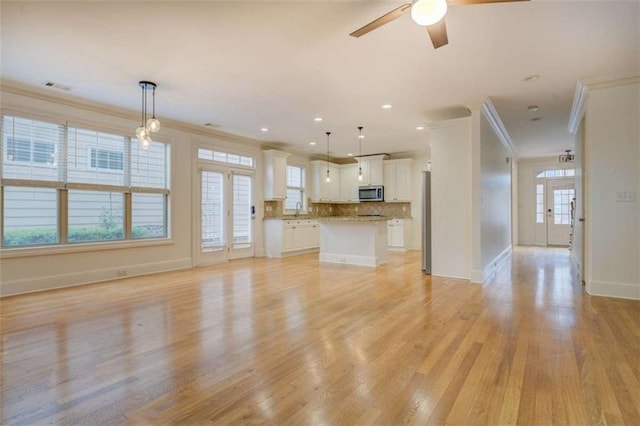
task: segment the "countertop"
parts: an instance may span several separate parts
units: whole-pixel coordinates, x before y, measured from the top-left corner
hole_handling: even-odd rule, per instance
[[[321,217],[317,219],[320,221],[326,221],[347,222],[364,222],[383,221],[387,221],[394,218],[391,217],[381,216],[340,216],[336,217]]]
[[[286,215],[281,217],[275,218],[263,218],[264,221],[271,220],[295,220],[338,221],[377,221],[399,219],[413,219],[410,217],[378,216],[329,216],[319,217],[307,215],[301,215],[297,217],[293,215]]]

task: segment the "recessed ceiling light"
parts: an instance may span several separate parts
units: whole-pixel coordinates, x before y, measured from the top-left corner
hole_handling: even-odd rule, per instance
[[[537,112],[539,110],[539,106],[535,105],[532,105],[528,107],[528,111],[531,112]]]
[[[425,127],[423,126],[418,126],[417,125],[416,130],[424,130]]]
[[[540,75],[537,75],[533,74],[535,75],[530,75],[524,78],[523,81],[525,82],[529,82],[537,80],[540,78]]]
[[[262,132],[268,132],[269,130],[268,128],[264,128],[264,127],[260,129]]]
[[[314,121],[318,122],[322,122],[323,120],[323,118],[321,117],[318,117],[314,118]]]
[[[316,142],[312,141],[308,143],[310,144],[309,145],[315,146],[316,144]]]
[[[392,107],[392,105],[390,104],[384,104],[383,106],[382,104],[382,109],[391,109]]]
[[[349,157],[353,156],[353,153],[349,153],[347,154]]]

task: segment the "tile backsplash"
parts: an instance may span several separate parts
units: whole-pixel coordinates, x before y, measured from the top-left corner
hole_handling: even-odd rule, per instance
[[[312,203],[309,199],[309,205],[310,209],[308,216],[318,217],[341,216],[376,215],[397,218],[411,218],[411,202],[401,203],[371,202],[355,203],[338,203],[334,204],[324,203]],[[264,218],[280,218],[284,216],[283,211],[283,201],[264,201]]]

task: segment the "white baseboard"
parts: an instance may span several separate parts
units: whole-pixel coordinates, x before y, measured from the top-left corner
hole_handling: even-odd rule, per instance
[[[619,298],[636,300],[640,300],[640,283],[627,283],[615,282],[593,281],[587,282],[585,287],[588,294],[594,296],[601,296]]]
[[[88,284],[128,277],[137,276],[182,269],[188,269],[192,267],[192,258],[184,258],[169,261],[157,262],[96,270],[87,271],[41,277],[33,279],[25,279],[3,282],[0,285],[0,297],[36,292],[41,291]],[[127,273],[122,274],[123,270]]]
[[[482,281],[480,282],[485,282],[494,275],[497,270],[501,267],[504,262],[510,258],[512,251],[512,246],[508,246],[507,248],[492,260],[483,268],[482,273]]]
[[[386,262],[379,262],[377,258],[373,256],[369,257],[370,256],[349,255],[343,254],[320,253],[319,260],[323,262],[345,264],[361,266],[365,266],[374,267]]]
[[[283,258],[300,255],[302,254],[315,253],[319,252],[319,248],[309,248],[311,249],[306,249],[290,251],[286,252],[279,253],[279,255],[273,255],[265,254],[265,256],[263,257],[272,258]]]

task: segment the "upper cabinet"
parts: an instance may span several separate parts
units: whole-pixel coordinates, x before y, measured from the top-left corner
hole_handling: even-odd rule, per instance
[[[337,164],[329,163],[327,161],[317,160],[311,162],[312,172],[311,198],[313,202],[336,202],[340,201],[340,168]],[[327,176],[327,169],[329,173],[330,182],[326,182]]]
[[[358,179],[358,164],[347,164],[340,166],[340,201],[354,203],[359,202],[358,193],[358,189],[360,182]]]
[[[383,161],[387,156],[383,154],[379,155],[375,155],[362,157],[358,159],[358,161],[362,170],[363,179],[361,183],[362,186],[371,185],[383,185]]]
[[[286,198],[286,179],[287,159],[290,154],[281,151],[273,150],[263,151],[265,177],[264,184],[264,200],[282,200]]]
[[[383,170],[384,176],[384,181],[385,201],[390,202],[410,202],[412,194],[411,187],[412,161],[411,159],[384,160]]]

